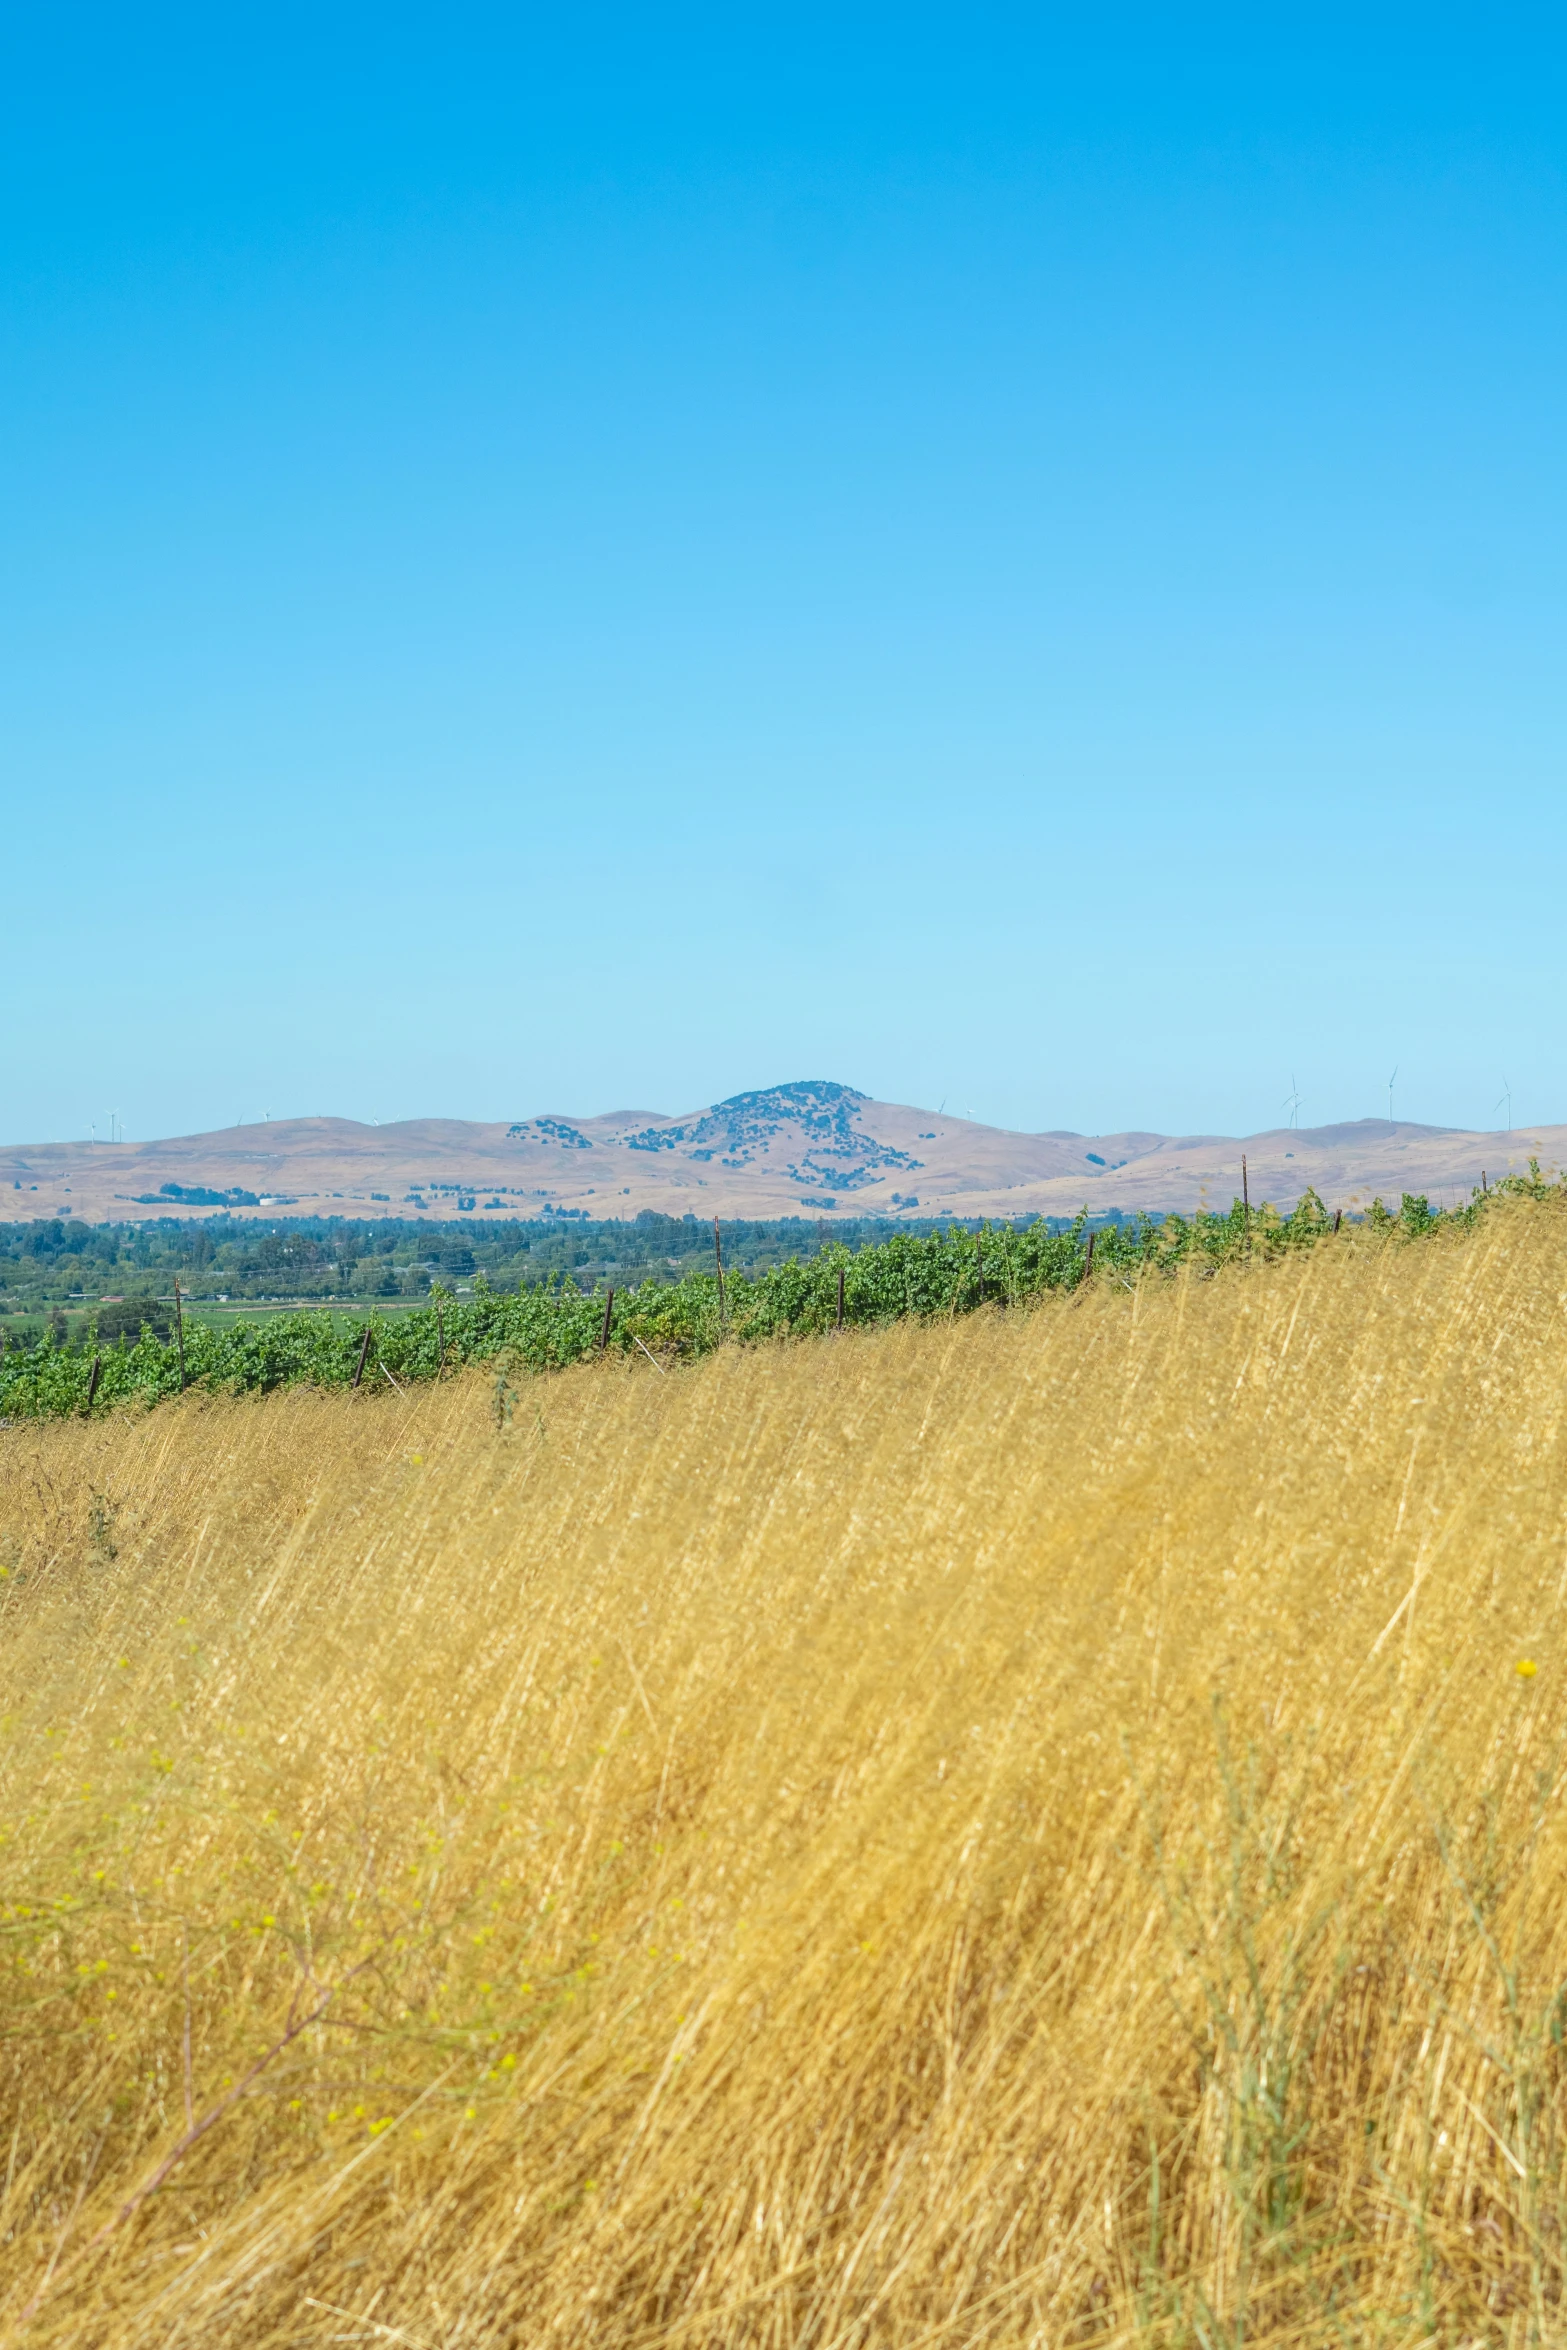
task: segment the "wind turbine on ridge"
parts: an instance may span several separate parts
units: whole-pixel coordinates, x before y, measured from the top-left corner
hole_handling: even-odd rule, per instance
[[[1280,1106],[1285,1107],[1289,1113],[1288,1124],[1292,1130],[1298,1130],[1298,1111],[1301,1099],[1295,1077],[1292,1072],[1291,1083],[1291,1093]]]

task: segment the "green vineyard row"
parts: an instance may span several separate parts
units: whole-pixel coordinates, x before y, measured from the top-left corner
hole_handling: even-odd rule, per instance
[[[505,1293],[483,1287],[463,1300],[437,1292],[430,1306],[393,1317],[372,1312],[346,1333],[326,1313],[307,1310],[217,1330],[190,1322],[168,1341],[147,1330],[134,1342],[100,1345],[92,1333],[67,1345],[48,1335],[0,1354],[0,1420],[58,1417],[154,1403],[183,1391],[266,1392],[288,1385],[401,1387],[477,1363],[497,1366],[499,1397],[508,1374],[560,1369],[606,1349],[646,1356],[661,1369],[729,1343],[748,1343],[1017,1305],[1094,1280],[1123,1282],[1193,1264],[1208,1268],[1321,1244],[1340,1232],[1342,1222],[1310,1191],[1289,1215],[1235,1201],[1229,1211],[1090,1230],[1085,1217],[1065,1231],[999,1224],[972,1231],[901,1234],[853,1250],[832,1246],[752,1276],[714,1271],[612,1291],[580,1289],[566,1276]],[[1532,1164],[1529,1176],[1506,1179],[1456,1210],[1433,1210],[1424,1197],[1405,1195],[1396,1216],[1380,1204],[1342,1227],[1345,1235],[1415,1239],[1468,1225],[1502,1193],[1567,1196]]]

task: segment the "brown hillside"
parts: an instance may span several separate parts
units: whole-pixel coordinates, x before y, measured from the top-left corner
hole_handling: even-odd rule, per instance
[[[1309,1183],[1333,1206],[1409,1190],[1451,1199],[1536,1155],[1550,1167],[1567,1158],[1567,1126],[1485,1134],[1374,1120],[1234,1138],[1219,1136],[1020,1134],[871,1098],[830,1081],[807,1081],[749,1093],[678,1118],[630,1110],[593,1117],[549,1115],[503,1124],[427,1118],[374,1127],[334,1117],[285,1120],[170,1140],[113,1145],[66,1143],[0,1149],[0,1221],[69,1213],[92,1221],[207,1212],[162,1187],[248,1194],[257,1205],[230,1204],[242,1215],[538,1215],[547,1206],[623,1218],[643,1209],[724,1217],[1074,1214],[1078,1208],[1189,1212],[1205,1199],[1223,1207],[1241,1188],[1241,1154],[1248,1155],[1253,1198],[1290,1206]]]

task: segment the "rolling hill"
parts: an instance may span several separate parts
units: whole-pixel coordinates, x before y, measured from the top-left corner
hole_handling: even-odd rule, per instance
[[[589,1117],[544,1115],[502,1124],[426,1118],[376,1126],[330,1117],[281,1120],[162,1141],[114,1144],[60,1143],[0,1148],[0,1221],[69,1214],[93,1222],[183,1214],[386,1216],[575,1213],[608,1219],[652,1211],[726,1217],[873,1215],[916,1218],[1191,1210],[1205,1200],[1222,1207],[1240,1191],[1242,1154],[1248,1159],[1252,1200],[1290,1206],[1309,1184],[1333,1207],[1414,1190],[1447,1201],[1535,1156],[1551,1168],[1567,1159],[1567,1126],[1519,1129],[1506,1135],[1369,1119],[1315,1128],[1279,1128],[1241,1138],[1213,1135],[1018,1133],[869,1097],[835,1081],[809,1080],[748,1092],[679,1117],[634,1110]]]

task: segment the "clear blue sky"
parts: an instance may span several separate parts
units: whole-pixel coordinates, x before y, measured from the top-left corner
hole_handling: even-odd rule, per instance
[[[1556,9],[999,7],[164,7],[11,10],[0,44],[4,1000],[0,1139],[76,1136],[117,1107],[135,1137],[284,1113],[508,1115],[691,1106],[740,1089],[817,1074],[1017,1127],[1247,1129],[1277,1122],[1294,1078],[1305,1123],[1383,1112],[1395,1063],[1399,1115],[1473,1125],[1567,1118],[1561,903],[1567,851],[1567,45]]]

